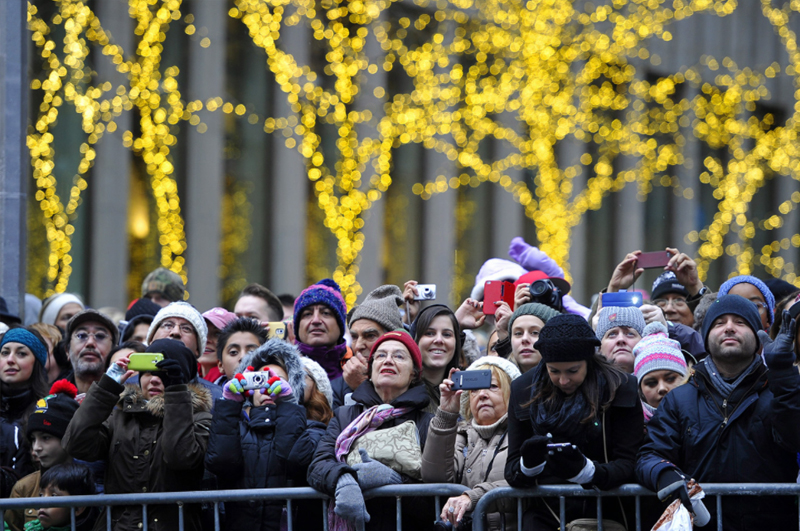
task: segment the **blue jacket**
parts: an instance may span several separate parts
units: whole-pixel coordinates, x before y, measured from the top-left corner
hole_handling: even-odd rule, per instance
[[[675,467],[701,483],[795,483],[798,471],[796,455],[800,447],[800,375],[796,367],[784,370],[769,370],[762,364],[745,378],[726,400],[712,384],[705,361],[695,366],[695,373],[688,383],[673,390],[666,396],[648,425],[647,439],[638,456],[636,471],[639,481],[647,488],[655,491],[659,474],[666,469]],[[797,501],[791,497],[749,497],[745,498],[723,497],[723,527],[727,530],[771,529],[798,529]],[[716,525],[716,504],[712,498],[705,502],[713,518],[708,526]]]

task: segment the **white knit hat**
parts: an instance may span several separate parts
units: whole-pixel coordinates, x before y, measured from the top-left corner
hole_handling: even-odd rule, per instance
[[[171,303],[160,310],[153,319],[147,334],[147,344],[151,343],[156,332],[159,327],[161,322],[168,318],[172,317],[183,318],[190,322],[194,328],[198,339],[198,355],[203,353],[207,342],[208,330],[205,320],[200,312],[193,306],[187,302],[179,301]]]
[[[519,368],[507,359],[497,356],[485,356],[478,359],[469,366],[466,370],[476,370],[477,367],[481,367],[487,365],[493,365],[506,373],[512,382],[521,375]],[[461,405],[460,410],[462,418],[467,418],[467,413],[469,409],[469,391],[461,393]]]
[[[45,300],[39,312],[39,316],[38,321],[47,324],[54,325],[59,313],[64,306],[71,303],[77,303],[83,311],[86,308],[81,300],[77,295],[70,293],[59,293]]]
[[[333,393],[331,384],[325,370],[315,361],[305,356],[301,356],[301,359],[309,375],[315,383],[317,388],[326,398],[332,410],[333,408]]]

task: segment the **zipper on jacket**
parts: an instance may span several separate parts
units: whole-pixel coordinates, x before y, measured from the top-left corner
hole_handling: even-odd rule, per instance
[[[726,426],[727,422],[728,422],[727,403],[727,398],[723,400],[722,406],[723,418],[722,427]]]

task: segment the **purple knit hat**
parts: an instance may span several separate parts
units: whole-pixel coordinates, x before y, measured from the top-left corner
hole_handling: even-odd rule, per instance
[[[293,318],[296,328],[299,324],[301,312],[307,307],[316,304],[323,304],[332,309],[340,329],[340,333],[339,342],[343,338],[347,313],[347,309],[345,301],[341,293],[340,287],[333,279],[323,279],[302,291],[295,301]]]

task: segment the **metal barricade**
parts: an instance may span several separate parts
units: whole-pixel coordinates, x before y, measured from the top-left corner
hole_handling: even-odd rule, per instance
[[[209,502],[214,504],[214,531],[220,530],[219,511],[219,503],[229,501],[272,500],[286,500],[288,530],[293,530],[292,513],[292,500],[320,499],[323,506],[323,520],[321,528],[327,531],[327,508],[330,497],[309,487],[263,489],[175,492],[136,494],[108,494],[102,495],[0,499],[0,530],[3,526],[2,512],[9,509],[52,507],[71,507],[71,529],[75,531],[75,509],[82,507],[106,507],[124,505],[141,505],[143,509],[143,531],[148,530],[147,513],[147,506],[173,504],[178,507],[179,521],[179,531],[183,531],[183,512],[185,504]],[[395,497],[397,512],[397,531],[402,531],[402,498],[410,496],[427,496],[434,497],[436,514],[431,516],[433,522],[441,512],[441,497],[449,497],[459,495],[468,489],[462,485],[450,484],[404,484],[387,486],[364,491],[365,499],[384,497]],[[111,512],[106,510],[106,530],[111,531]]]
[[[642,531],[640,497],[645,496],[656,496],[653,492],[637,484],[626,484],[615,489],[606,491],[586,489],[578,485],[552,485],[542,486],[532,489],[519,489],[508,487],[494,489],[485,494],[476,505],[473,512],[473,531],[482,531],[486,529],[485,519],[488,507],[497,500],[507,498],[517,498],[517,529],[522,530],[522,500],[528,498],[546,497],[559,499],[559,509],[560,529],[566,529],[565,501],[567,497],[597,497],[598,531],[603,531],[601,499],[605,497],[635,497],[635,530]],[[800,522],[800,483],[772,484],[754,483],[750,484],[720,483],[718,484],[702,484],[702,488],[706,495],[704,502],[708,506],[713,497],[715,502],[718,531],[723,531],[723,523],[722,496],[798,496],[798,522]]]

